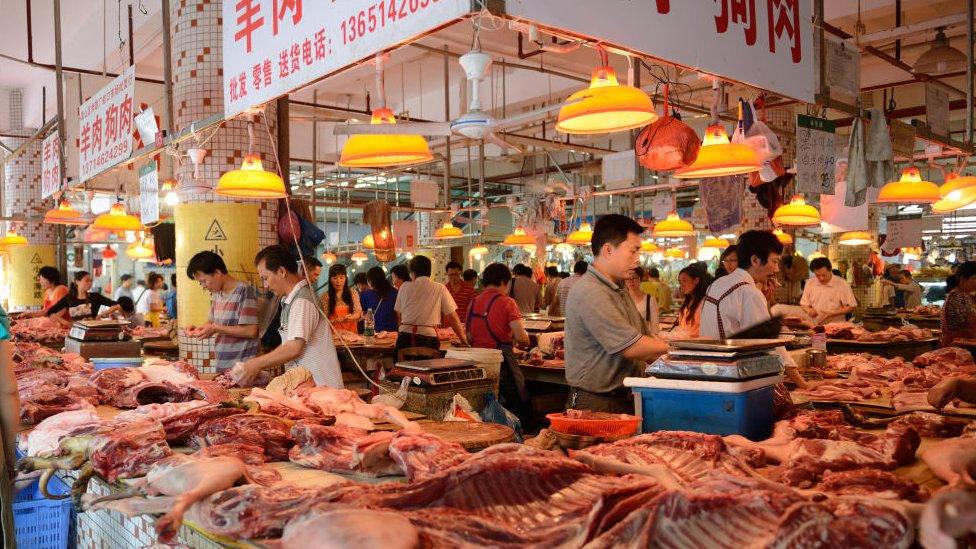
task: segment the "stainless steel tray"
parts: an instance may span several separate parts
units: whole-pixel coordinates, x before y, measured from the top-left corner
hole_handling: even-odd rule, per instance
[[[781,339],[742,339],[708,340],[698,339],[696,340],[674,340],[670,341],[670,345],[677,349],[685,349],[709,351],[730,352],[738,352],[764,350],[786,345],[789,340]]]

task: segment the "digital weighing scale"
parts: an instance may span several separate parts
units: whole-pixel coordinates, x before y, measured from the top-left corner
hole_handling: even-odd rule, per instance
[[[128,325],[128,322],[123,323],[118,321],[108,320],[85,320],[74,322],[68,334],[69,337],[78,341],[120,341],[126,338],[125,334],[123,330],[123,325]]]
[[[486,379],[485,369],[470,361],[446,358],[396,362],[394,368],[386,375],[387,379],[398,381],[405,377],[413,377],[419,385],[436,386],[464,382],[476,381]]]

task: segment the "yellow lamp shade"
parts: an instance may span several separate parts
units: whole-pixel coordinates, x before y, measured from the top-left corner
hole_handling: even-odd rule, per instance
[[[122,203],[115,203],[111,208],[109,212],[96,217],[92,225],[93,228],[111,231],[138,231],[142,230],[142,225],[139,218],[127,213]]]
[[[731,143],[723,125],[718,124],[707,127],[696,161],[688,166],[676,170],[674,176],[680,178],[696,178],[725,176],[749,173],[759,171],[762,167],[758,154],[749,146],[738,143]]]
[[[810,262],[814,260],[814,259],[826,257],[824,254],[819,251],[816,251],[812,253],[807,257],[808,262]]]
[[[685,251],[678,248],[670,248],[665,251],[665,258],[670,261],[685,259],[686,255]]]
[[[527,235],[522,227],[517,227],[513,233],[505,237],[503,241],[503,245],[512,246],[523,246],[535,244],[535,238],[530,235]]]
[[[772,231],[777,238],[779,242],[785,246],[793,244],[794,240],[792,236],[786,233],[779,229],[776,229]]]
[[[73,208],[68,200],[62,199],[57,207],[46,212],[44,218],[44,222],[50,224],[73,225],[85,225],[90,222],[85,216]]]
[[[362,240],[362,245],[364,249],[375,249],[375,242],[372,233],[368,233]]]
[[[922,180],[918,168],[914,167],[908,167],[902,171],[899,181],[886,183],[881,189],[877,199],[877,203],[897,203],[930,204],[939,200],[942,196],[939,186],[934,183]]]
[[[451,221],[447,219],[442,226],[435,231],[434,236],[435,239],[451,239],[458,238],[463,236],[463,230],[453,225]]]
[[[489,252],[488,248],[482,245],[472,247],[468,254],[475,259],[480,259]]]
[[[140,242],[130,245],[125,252],[127,256],[133,259],[147,259],[155,256],[155,251],[153,246],[147,244],[145,240],[140,241]]]
[[[694,227],[690,222],[682,220],[674,210],[668,214],[666,219],[655,224],[651,233],[656,237],[684,237],[694,235]]]
[[[557,244],[554,248],[554,250],[559,253],[566,254],[570,254],[574,253],[576,249],[574,245],[566,242]]]
[[[658,252],[660,249],[658,245],[651,240],[643,240],[641,244],[640,252],[645,253],[651,253]]]
[[[356,252],[352,254],[350,259],[354,262],[358,264],[362,264],[364,262],[368,260],[368,255],[362,252]]]
[[[723,238],[718,238],[711,236],[704,240],[702,247],[714,248],[719,249],[724,249],[729,247],[730,245],[729,241]]]
[[[286,197],[285,185],[281,177],[274,173],[265,171],[259,155],[255,154],[249,154],[245,156],[240,170],[232,170],[222,175],[218,182],[216,193],[221,195],[241,198],[260,199],[277,199]]]
[[[940,186],[940,192],[943,198],[955,201],[963,201],[972,195],[976,200],[976,177],[970,176],[960,176],[954,173],[949,173],[944,184]]]
[[[571,232],[566,239],[566,243],[572,245],[588,245],[592,242],[593,231],[591,225],[584,221],[577,230]]]
[[[801,195],[795,195],[790,203],[777,208],[772,218],[773,223],[780,225],[791,226],[809,226],[818,225],[821,220],[820,212],[814,207],[805,203],[805,201]]]
[[[842,234],[839,238],[838,243],[843,245],[854,246],[869,244],[873,242],[873,238],[870,233],[862,231],[850,231]]]
[[[324,252],[321,257],[325,264],[329,265],[333,264],[337,260],[337,256],[333,253],[329,252]]]
[[[0,249],[7,250],[13,248],[23,247],[28,245],[28,240],[24,237],[18,234],[14,230],[10,230],[7,234],[0,238]]]
[[[907,261],[912,260],[919,260],[922,254],[922,249],[919,247],[907,247],[902,249],[902,253],[903,259]]]
[[[432,161],[433,156],[425,139],[419,135],[403,135],[395,134],[389,135],[358,134],[350,136],[344,145],[338,164],[344,167],[372,167],[379,168],[411,165]],[[381,108],[373,111],[370,124],[396,124],[395,116],[389,108]]]
[[[653,122],[659,118],[655,112],[653,103],[648,95],[636,87],[619,84],[614,69],[608,66],[593,69],[590,86],[586,89],[575,92],[567,100],[567,104],[560,109],[557,120],[556,129],[563,133],[584,135],[606,133],[627,130],[644,126]]]

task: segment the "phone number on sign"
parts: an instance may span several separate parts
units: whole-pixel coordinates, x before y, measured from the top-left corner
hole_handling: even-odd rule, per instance
[[[439,0],[384,0],[359,12],[342,21],[340,27],[344,45],[351,43],[390,24],[423,10]]]

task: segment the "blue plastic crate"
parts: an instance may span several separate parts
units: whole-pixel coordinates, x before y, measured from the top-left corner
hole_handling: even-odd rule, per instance
[[[775,419],[773,401],[774,385],[783,379],[779,375],[742,382],[725,382],[644,378],[627,378],[624,383],[634,391],[637,413],[642,419],[642,432],[646,433],[664,430],[679,430],[721,435],[739,434],[753,440],[764,440],[770,435]]]
[[[98,371],[108,369],[127,367],[135,368],[143,365],[143,359],[140,357],[118,357],[116,358],[92,358],[91,361],[95,370]]]
[[[72,503],[70,499],[56,500],[45,499],[40,493],[38,481],[34,481],[32,485],[17,493],[13,507],[16,540],[18,549],[65,549],[69,547],[72,516]],[[61,495],[69,493],[70,489],[63,481],[55,477],[50,480],[48,487],[49,493]]]

